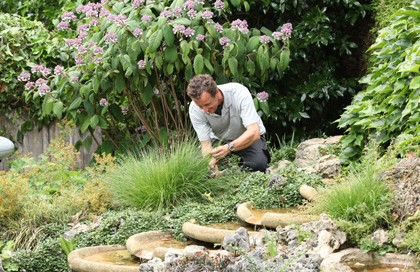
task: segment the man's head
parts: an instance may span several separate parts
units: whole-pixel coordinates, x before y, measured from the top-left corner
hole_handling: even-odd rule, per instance
[[[216,83],[212,77],[206,73],[202,75],[198,75],[191,79],[187,88],[187,93],[190,98],[203,110],[207,113],[214,113],[216,110],[219,104],[223,101],[223,97],[222,93],[218,89]]]

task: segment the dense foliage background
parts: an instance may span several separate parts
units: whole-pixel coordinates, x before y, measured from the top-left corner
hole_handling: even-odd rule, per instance
[[[23,51],[12,52],[13,58],[21,58],[22,62],[2,71],[6,71],[2,80],[5,90],[0,96],[3,101],[14,99],[16,103],[2,103],[0,112],[11,119],[9,105],[25,105],[25,114],[29,114],[31,120],[21,127],[21,132],[33,128],[35,123],[47,123],[56,118],[71,118],[82,131],[93,131],[98,125],[105,132],[102,150],[110,151],[132,142],[145,144],[152,139],[165,144],[174,134],[191,131],[184,111],[188,103],[184,92],[188,79],[199,71],[213,74],[219,83],[234,81],[243,82],[253,93],[268,92],[268,101],[255,101],[275,143],[275,134],[291,135],[294,130],[296,137],[307,137],[311,135],[332,134],[340,132],[332,122],[337,119],[354,94],[360,89],[356,80],[364,70],[364,61],[361,57],[366,42],[365,35],[369,29],[368,4],[357,1],[287,1],[279,3],[268,1],[222,1],[222,7],[216,8],[213,2],[205,2],[192,8],[197,14],[191,19],[183,1],[128,1],[120,2],[106,1],[105,6],[112,13],[99,15],[99,3],[82,5],[77,12],[78,4],[63,3],[62,15],[65,11],[72,11],[77,18],[55,16],[59,12],[45,14],[46,10],[40,10],[37,18],[42,18],[51,30],[46,40],[57,39],[57,43],[44,43],[47,58],[35,59]],[[66,68],[67,77],[46,76],[49,95],[41,97],[33,89],[25,90],[25,83],[18,84],[17,76],[24,72],[30,72],[36,65],[42,65],[52,71],[58,65]],[[93,42],[103,50],[97,57],[98,63],[93,62],[93,52],[80,54],[79,45],[63,45],[66,39],[68,44],[77,39],[78,35],[82,36],[84,49],[93,50]],[[271,33],[281,30],[285,23],[291,23],[293,29],[290,39],[275,40]],[[202,15],[205,10],[213,12],[212,20],[224,27],[221,32],[215,31],[212,24],[203,19]],[[162,11],[171,12],[176,6],[183,7],[182,16],[175,21],[170,17],[161,16]],[[173,30],[176,25],[188,26],[196,32],[191,38]],[[103,39],[110,31],[118,34],[115,43],[112,47]],[[98,12],[99,25],[86,11],[92,8]],[[223,36],[235,42],[225,47],[218,42]],[[21,44],[32,44],[30,35],[22,37]],[[271,40],[263,45],[258,39],[266,34]],[[2,1],[5,10],[12,10],[13,3]],[[195,39],[198,34],[204,34],[206,39],[203,43]],[[22,16],[32,14],[29,10],[17,9]],[[40,72],[34,72],[30,77],[34,82],[40,76]],[[139,60],[146,61],[145,69],[138,69]],[[138,28],[144,31],[141,36],[135,36],[133,31]],[[117,16],[125,16],[126,21],[122,26]],[[241,21],[248,31],[239,31]],[[63,30],[63,22],[70,24]],[[86,28],[83,24],[96,24]],[[53,21],[56,28],[50,27]]]

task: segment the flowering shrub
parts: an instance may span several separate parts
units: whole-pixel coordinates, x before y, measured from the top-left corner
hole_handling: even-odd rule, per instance
[[[32,77],[31,73],[28,69],[28,66],[34,68],[39,75],[48,75],[52,72],[48,69],[42,70],[33,65],[36,63],[41,63],[47,66],[54,66],[63,62],[67,62],[69,57],[65,50],[60,47],[65,44],[55,33],[47,31],[41,23],[37,22],[33,22],[16,15],[6,14],[0,14],[0,46],[1,50],[0,59],[0,116],[6,118],[14,109],[19,114],[26,111],[33,120],[42,122],[45,116],[38,113],[41,106],[41,100],[32,96],[28,96],[23,87],[19,85],[19,81],[26,82]],[[42,80],[37,83],[44,93],[49,91]],[[27,84],[27,88],[32,88],[35,82]],[[25,131],[26,122],[21,129]]]
[[[250,87],[253,92],[256,86],[262,86],[271,76],[281,77],[289,62],[289,40],[292,28],[290,24],[286,24],[277,31],[273,32],[265,28],[259,29],[249,29],[247,21],[238,19],[231,22],[226,21],[224,11],[226,3],[216,1],[210,5],[205,5],[204,1],[178,0],[167,6],[161,1],[134,0],[130,2],[111,0],[79,6],[74,12],[68,11],[62,15],[56,31],[67,38],[65,42],[72,55],[75,65],[66,67],[54,67],[54,74],[49,67],[33,66],[30,75],[28,70],[21,73],[19,78],[25,85],[33,99],[42,98],[42,114],[59,118],[65,117],[73,119],[82,132],[101,127],[107,136],[103,147],[110,147],[111,140],[115,147],[122,142],[140,139],[144,145],[151,139],[163,144],[167,142],[173,132],[182,137],[190,130],[185,110],[188,106],[185,91],[188,81],[196,74],[209,73],[220,83],[231,81],[238,81]]]

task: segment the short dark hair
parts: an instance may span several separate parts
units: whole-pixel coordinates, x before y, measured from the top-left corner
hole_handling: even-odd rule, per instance
[[[205,91],[208,92],[213,98],[216,94],[217,90],[217,85],[213,78],[208,74],[200,74],[202,75],[198,75],[191,79],[188,85],[187,90],[187,94],[190,98],[195,99],[199,99],[202,93]]]

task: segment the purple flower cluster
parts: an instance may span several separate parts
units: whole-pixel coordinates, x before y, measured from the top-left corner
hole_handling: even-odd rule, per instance
[[[219,43],[225,48],[226,46],[230,44],[231,40],[230,39],[226,37],[223,37],[219,39]]]
[[[196,7],[196,2],[192,0],[187,0],[183,5],[183,9],[185,10],[190,9],[188,10],[194,9],[195,5]]]
[[[45,84],[44,84],[40,86],[38,91],[40,96],[42,96],[46,94],[51,92],[51,91],[50,87]]]
[[[215,8],[221,10],[219,9],[224,9],[224,1],[220,0],[216,0],[214,4],[214,6]]]
[[[60,30],[67,30],[69,27],[69,22],[63,21],[58,24],[57,25],[57,29]]]
[[[64,71],[64,67],[57,65],[54,69],[54,74],[58,76],[63,76],[65,75]]]
[[[209,19],[213,18],[214,14],[214,13],[208,10],[205,10],[201,15],[203,19]]]
[[[247,21],[246,20],[242,20],[238,19],[234,21],[233,21],[231,25],[231,27],[233,30],[237,30],[245,34],[249,32],[248,25]]]
[[[23,72],[17,77],[18,81],[25,82],[29,81],[30,79],[30,75],[31,77],[30,73],[27,72]]]
[[[221,33],[221,31],[222,33],[224,29],[223,26],[218,23],[217,22],[214,26],[217,32]]]
[[[139,69],[145,69],[146,65],[146,62],[143,60],[139,60],[137,63]]]
[[[75,20],[77,19],[73,12],[64,12],[61,16],[62,21],[70,21]]]
[[[85,5],[79,5],[75,12],[84,13],[87,18],[98,17],[100,13],[103,9],[104,4],[102,3],[89,3]]]
[[[134,29],[133,34],[135,37],[138,37],[142,35],[143,33],[143,29],[139,28],[135,28],[137,29]]]
[[[146,1],[144,0],[133,0],[132,5],[132,7],[136,9],[140,7],[141,5],[142,4]]]
[[[197,13],[197,11],[193,9],[190,9],[187,13],[187,14],[190,19],[194,19]]]
[[[266,35],[261,35],[259,39],[262,44],[268,44],[270,42],[270,38]]]
[[[173,14],[171,11],[167,10],[163,10],[160,14],[159,16],[162,17],[168,17],[168,18],[172,16]]]
[[[110,103],[106,100],[108,99],[102,98],[101,98],[99,102],[99,105],[102,106],[108,106],[109,104]]]
[[[204,41],[205,37],[204,35],[200,34],[199,33],[196,37],[197,40],[200,41]]]
[[[276,40],[288,40],[291,36],[291,35],[293,28],[291,23],[285,23],[281,28],[280,32],[273,32],[273,38]]]
[[[115,43],[117,40],[117,36],[116,34],[112,32],[108,32],[105,36],[104,39],[106,44],[107,43]]]
[[[144,22],[147,22],[151,20],[153,18],[149,15],[146,15],[142,16],[141,20]]]
[[[185,26],[183,25],[175,25],[172,30],[174,34],[180,33],[183,34],[185,30]]]
[[[268,100],[269,96],[269,94],[267,92],[263,91],[256,94],[257,99],[261,102],[264,102]]]

